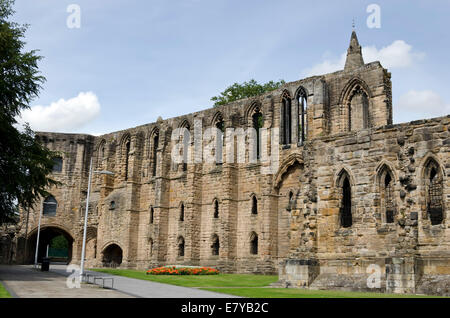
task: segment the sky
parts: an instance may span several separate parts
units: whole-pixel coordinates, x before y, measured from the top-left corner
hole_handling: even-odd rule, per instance
[[[231,84],[254,79],[262,83],[272,80],[296,81],[311,75],[319,75],[343,69],[345,54],[349,44],[353,20],[366,63],[377,60],[392,73],[393,91],[393,123],[398,123],[450,114],[450,49],[449,32],[450,0],[421,1],[417,0],[375,1],[223,0],[121,0],[16,0],[13,21],[30,25],[25,36],[26,50],[36,49],[44,57],[39,64],[39,69],[46,80],[38,98],[32,101],[30,110],[23,111],[21,121],[29,122],[33,130],[42,131],[85,133],[98,135],[154,122],[160,116],[164,119],[206,109],[213,105],[209,98],[217,95]]]

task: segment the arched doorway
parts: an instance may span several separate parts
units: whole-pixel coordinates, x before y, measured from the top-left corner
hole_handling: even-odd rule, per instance
[[[105,267],[118,267],[122,263],[122,259],[123,253],[121,248],[116,244],[110,244],[103,250],[102,265]]]
[[[49,256],[52,262],[70,263],[72,259],[72,252],[74,239],[68,232],[61,228],[53,226],[43,226],[40,231],[38,257],[38,262],[41,262],[43,257]],[[35,257],[38,230],[37,228],[32,231],[28,237],[26,256],[26,263],[34,263]]]

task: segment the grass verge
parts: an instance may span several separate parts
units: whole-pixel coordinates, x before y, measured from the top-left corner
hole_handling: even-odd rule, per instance
[[[178,276],[170,275],[148,275],[143,271],[123,269],[91,269],[89,270],[100,272],[127,277],[180,286],[189,287],[263,287],[275,282],[278,280],[278,276],[274,275],[233,274],[203,275],[182,275]]]
[[[11,295],[9,293],[4,287],[0,281],[0,298],[11,298]]]
[[[287,288],[268,288],[266,287],[278,280],[278,276],[274,275],[232,274],[204,275],[182,275],[178,276],[170,275],[148,275],[143,271],[124,269],[105,269],[91,269],[89,270],[132,278],[187,287],[198,287],[201,289],[220,293],[252,298],[438,298],[440,297],[434,296],[403,294],[393,294],[362,292],[355,292],[328,290],[312,290]]]

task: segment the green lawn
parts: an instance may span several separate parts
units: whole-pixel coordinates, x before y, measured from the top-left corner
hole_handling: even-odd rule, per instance
[[[356,292],[337,291],[329,290],[309,290],[288,288],[290,289],[282,288],[200,288],[202,289],[222,293],[245,297],[256,298],[426,298],[434,296],[413,295],[407,294],[392,294],[378,293]]]
[[[90,270],[139,279],[148,280],[156,282],[169,284],[188,287],[263,287],[275,282],[278,280],[278,276],[274,275],[233,274],[203,275],[182,275],[178,276],[166,275],[148,275],[143,271],[123,269],[90,269]]]
[[[8,291],[4,288],[4,287],[0,282],[0,298],[11,298],[11,296]]]
[[[200,289],[239,296],[254,298],[411,298],[434,297],[432,296],[401,294],[392,294],[376,293],[323,290],[312,290],[287,288],[263,288],[278,280],[278,276],[274,275],[234,274],[202,275],[198,276],[194,275],[183,275],[179,276],[167,275],[148,275],[143,271],[123,269],[92,269],[90,270],[116,275],[145,280],[187,287],[202,287]]]

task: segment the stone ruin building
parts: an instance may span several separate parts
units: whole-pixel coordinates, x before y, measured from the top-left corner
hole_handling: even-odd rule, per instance
[[[353,30],[344,70],[291,82],[271,92],[193,113],[99,136],[80,134],[38,132],[38,137],[48,148],[61,152],[61,157],[55,159],[53,177],[64,184],[48,190],[53,195],[44,198],[39,257],[43,255],[50,239],[62,233],[69,242],[71,263],[80,263],[90,159],[94,169],[112,171],[115,175],[93,174],[89,204],[86,262],[88,266],[116,266],[141,269],[174,264],[210,266],[225,272],[279,274],[278,286],[445,294],[450,295],[450,215],[446,207],[450,204],[449,182],[450,116],[393,125],[391,73],[378,62],[365,64],[357,37]],[[181,136],[182,144],[193,150],[195,121],[201,122],[203,128],[268,128],[279,132],[279,144],[268,148],[271,153],[278,146],[278,169],[272,173],[260,173],[266,162],[249,160],[251,150],[245,149],[245,162],[174,163],[171,156],[173,149],[172,133],[179,127],[191,133]],[[16,261],[33,262],[40,206],[22,215],[17,240]],[[224,141],[235,145],[219,153],[225,158],[228,149],[237,153],[237,135]],[[193,151],[184,151],[183,157],[194,156]]]

